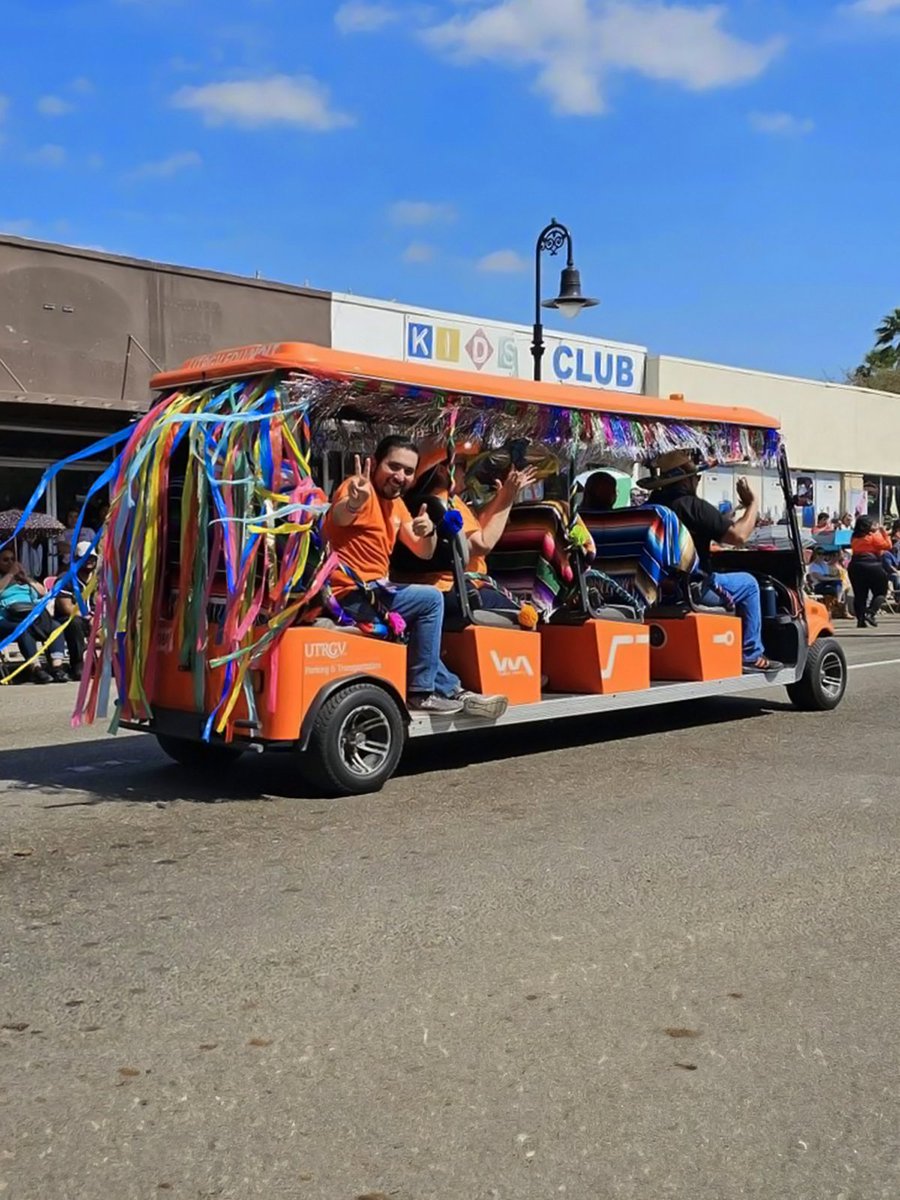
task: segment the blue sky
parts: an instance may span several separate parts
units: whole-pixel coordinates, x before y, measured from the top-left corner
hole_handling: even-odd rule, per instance
[[[718,4],[640,0],[409,0],[339,3],[326,0],[4,0],[5,59],[0,94],[0,229],[27,236],[367,295],[501,319],[531,322],[534,237],[553,215],[570,225],[585,291],[602,299],[571,330],[645,344],[655,351],[820,378],[838,378],[863,357],[881,315],[900,304],[898,94],[900,0],[725,0]],[[555,290],[555,261],[545,258],[545,293]]]

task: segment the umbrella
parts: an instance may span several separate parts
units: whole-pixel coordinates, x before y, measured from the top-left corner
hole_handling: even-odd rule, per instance
[[[59,520],[45,513],[34,512],[29,515],[23,526],[21,532],[31,532],[51,534],[62,531],[65,527]],[[0,534],[11,534],[17,527],[22,517],[22,510],[16,509],[11,509],[0,512]]]

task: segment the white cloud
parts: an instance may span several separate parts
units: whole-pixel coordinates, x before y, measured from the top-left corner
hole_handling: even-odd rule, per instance
[[[53,117],[61,116],[73,111],[74,106],[68,101],[55,95],[44,95],[39,98],[36,106],[37,110],[41,115]]]
[[[34,229],[34,224],[32,220],[26,218],[20,219],[11,219],[0,217],[0,232],[15,236],[26,236]]]
[[[444,202],[436,202],[402,200],[389,205],[388,213],[392,222],[399,225],[410,226],[422,226],[438,223],[448,223],[456,219],[456,211],[452,204]]]
[[[170,178],[182,170],[199,167],[203,163],[200,154],[195,151],[187,151],[172,154],[164,159],[146,162],[127,174],[127,178],[131,180],[150,179],[161,179]]]
[[[502,249],[490,253],[481,258],[476,265],[478,270],[490,273],[519,273],[525,271],[528,266],[528,262],[514,250]]]
[[[335,25],[341,33],[348,34],[376,32],[399,19],[400,12],[391,5],[383,3],[370,3],[365,0],[348,0],[348,2],[340,5],[335,14]]]
[[[61,146],[54,144],[46,144],[26,155],[26,160],[33,165],[52,167],[60,167],[65,163],[67,156],[65,149]]]
[[[94,85],[90,79],[84,76],[80,76],[73,80],[71,87],[74,92],[85,95],[93,93],[94,89]]]
[[[853,2],[843,6],[845,12],[854,14],[869,15],[883,15],[895,11],[900,11],[900,0],[853,0]]]
[[[328,89],[312,77],[275,75],[264,79],[215,83],[197,87],[183,87],[172,98],[173,106],[200,112],[207,123],[212,125],[233,124],[247,128],[256,128],[271,124],[290,124],[321,133],[354,124],[352,116],[331,108]]]
[[[402,259],[405,263],[416,264],[422,264],[430,262],[435,258],[435,249],[430,244],[419,242],[413,242],[403,252]]]
[[[810,118],[801,118],[785,112],[752,112],[749,117],[750,124],[758,132],[774,135],[789,136],[804,136],[813,132],[816,123]]]
[[[698,91],[742,83],[759,76],[783,48],[784,40],[776,37],[755,44],[727,33],[722,27],[725,9],[720,3],[697,7],[660,0],[556,0],[552,5],[543,0],[482,0],[476,11],[464,12],[424,31],[425,42],[457,63],[496,62],[536,70],[535,89],[548,96],[558,113],[585,115],[606,111],[605,85],[609,74],[626,71]]]

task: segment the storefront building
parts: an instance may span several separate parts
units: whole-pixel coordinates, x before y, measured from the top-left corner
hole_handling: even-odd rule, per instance
[[[23,507],[47,468],[117,429],[147,408],[149,378],[159,367],[172,368],[189,356],[231,345],[282,338],[330,344],[330,294],[285,285],[153,263],[0,235],[0,510]],[[42,509],[64,521],[67,510],[81,505],[88,490],[104,466],[104,461],[83,461],[58,473],[42,502]]]

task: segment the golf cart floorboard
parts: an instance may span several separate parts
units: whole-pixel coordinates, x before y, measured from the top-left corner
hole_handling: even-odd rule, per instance
[[[510,707],[502,717],[494,722],[461,714],[446,716],[413,714],[409,727],[409,737],[418,737],[571,717],[721,696],[737,695],[775,686],[784,686],[796,682],[801,673],[791,666],[773,672],[749,674],[729,679],[700,682],[652,682],[650,689],[608,695],[544,693],[541,702]]]

